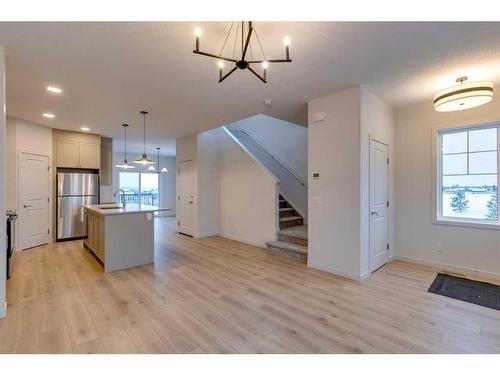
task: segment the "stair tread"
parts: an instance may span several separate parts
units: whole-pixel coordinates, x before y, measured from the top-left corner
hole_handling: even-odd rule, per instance
[[[283,199],[280,199],[279,202],[282,203],[286,203],[287,201]]]
[[[290,207],[285,207],[287,208],[280,208],[279,211],[281,212],[290,211],[294,211],[294,208]]]
[[[280,241],[270,241],[265,244],[269,246],[296,252],[307,254],[308,250],[309,249],[305,246],[300,245],[288,242]]]
[[[292,221],[302,219],[304,219],[300,216],[290,216],[288,217],[283,217],[279,218],[279,221],[282,222]]]
[[[282,229],[279,230],[277,234],[296,238],[304,239],[308,239],[308,229],[307,225],[301,225],[299,226],[295,226]]]

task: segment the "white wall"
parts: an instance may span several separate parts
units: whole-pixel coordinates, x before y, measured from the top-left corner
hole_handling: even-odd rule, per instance
[[[370,138],[386,144],[389,149],[389,159],[394,161],[394,148],[395,128],[393,112],[391,108],[377,97],[364,88],[361,88],[361,164],[360,187],[361,198],[360,207],[360,214],[361,230],[360,235],[361,257],[361,279],[369,275],[370,249],[369,235],[370,225],[370,192],[369,188],[370,180]],[[390,246],[389,256],[392,257],[394,250],[394,208],[395,204],[394,199],[394,162],[389,163],[388,190],[388,198],[390,205],[387,212],[388,216],[388,242]]]
[[[220,208],[219,218],[220,222],[220,236],[252,244],[257,246],[264,247],[266,242],[275,240],[278,229],[278,187],[277,180],[268,172],[250,155],[243,150],[230,134],[224,131],[220,131],[219,144]]]
[[[250,134],[258,143],[269,151],[283,164],[298,176],[303,182],[307,183],[308,167],[307,156],[307,149],[308,145],[307,136],[307,128],[298,125],[261,114],[260,114],[226,125],[229,130],[242,130]]]
[[[214,129],[199,134],[197,140],[197,169],[198,173],[197,178],[197,228],[196,237],[203,237],[217,235],[219,232],[219,204],[220,194],[218,154],[218,139],[221,129]]]
[[[275,240],[278,226],[278,186],[276,180],[252,155],[248,154],[228,132],[221,128],[217,128],[206,132],[178,139],[176,143],[177,163],[188,160],[193,160],[195,167],[196,180],[195,205],[195,222],[194,237],[217,235],[263,247],[267,241]]]
[[[494,276],[500,276],[500,231],[453,226],[432,223],[433,216],[431,194],[435,192],[436,187],[431,184],[432,163],[432,133],[438,129],[500,121],[500,98],[497,94],[491,103],[483,106],[458,112],[441,113],[434,111],[431,100],[425,103],[396,110],[396,155],[395,159],[396,189],[396,230],[395,234],[396,248],[396,255],[401,258],[429,263],[471,272],[475,271]],[[442,244],[442,251],[438,251],[438,243]],[[500,91],[500,87],[495,87],[496,92]]]
[[[22,215],[19,205],[18,199],[19,183],[18,177],[19,159],[19,152],[24,152],[47,156],[49,160],[49,166],[52,166],[53,149],[52,144],[52,129],[47,127],[16,118],[9,117],[7,120],[6,137],[8,142],[6,149],[6,159],[8,162],[6,169],[6,176],[8,183],[6,189],[6,208],[16,210],[18,215]],[[52,223],[52,217],[55,203],[52,198],[49,204],[48,219],[48,223]],[[52,174],[50,173],[48,191],[50,198],[53,194]],[[20,250],[18,245],[19,241],[19,224],[16,227],[16,248]],[[50,240],[53,240],[51,235]]]
[[[159,186],[160,192],[160,201],[161,207],[170,208],[173,210],[161,215],[164,216],[175,216],[176,202],[176,176],[175,157],[160,156],[160,162],[161,168],[166,167],[168,171],[167,173],[160,173]],[[123,152],[113,152],[113,184],[105,189],[101,189],[101,202],[106,203],[115,201],[112,195],[119,187],[119,172],[124,170],[115,167],[115,165],[122,164],[124,156]],[[133,172],[148,172],[147,167],[136,165],[136,168],[128,171]],[[131,164],[137,155],[127,155],[128,161]],[[150,156],[153,156],[153,160],[157,159],[151,154]]]
[[[176,157],[171,157],[161,156],[160,159],[161,168],[166,167],[168,171],[167,173],[160,173],[161,205],[162,207],[171,209],[171,211],[163,213],[159,213],[163,216],[175,216],[176,208]]]
[[[360,274],[360,121],[361,89],[356,87],[310,101],[308,106],[309,130],[308,138],[309,182],[309,228],[308,239],[309,243],[308,258],[308,266],[352,278],[358,279]],[[319,122],[312,122],[312,116],[319,112],[326,112],[326,120]],[[312,173],[320,173],[320,179],[312,179]]]
[[[392,109],[363,87],[355,87],[309,102],[309,247],[308,262],[309,266],[358,280],[362,280],[369,276],[370,249],[369,244],[370,214],[369,199],[370,153],[370,137],[387,144],[391,155],[394,145],[394,123]],[[394,229],[394,215],[390,209],[388,224],[388,241],[392,245]],[[394,177],[391,168],[389,174],[389,202],[393,199],[394,192],[393,185]],[[326,119],[318,122],[312,122],[312,115],[325,111]],[[320,179],[312,179],[312,173],[320,173]]]
[[[5,167],[7,163],[6,156],[5,130],[6,126],[6,115],[5,92],[5,59],[3,47],[0,45],[0,149],[2,160],[0,163],[0,213],[5,213]],[[3,220],[0,220],[0,247],[0,318],[5,317],[7,304],[6,299],[6,249],[4,245],[6,242],[5,238],[6,230],[5,216],[2,216]]]

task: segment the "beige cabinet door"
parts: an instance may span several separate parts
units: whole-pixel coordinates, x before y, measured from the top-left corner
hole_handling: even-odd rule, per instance
[[[93,224],[94,216],[92,212],[88,211],[87,217],[88,233],[88,239],[87,244],[90,249],[93,250],[94,248],[93,244],[94,240],[94,228]]]
[[[113,185],[113,176],[112,153],[112,147],[106,146],[101,146],[101,185]]]
[[[56,163],[57,167],[79,168],[79,146],[78,142],[69,140],[61,139],[56,140]]]
[[[80,168],[100,169],[100,152],[101,152],[99,144],[89,143],[85,143],[81,142],[79,145],[79,162]]]
[[[103,262],[105,261],[105,257],[104,255],[105,251],[104,242],[104,220],[105,220],[103,216],[98,216],[98,233],[99,231],[98,240],[98,248],[97,255],[99,259]]]

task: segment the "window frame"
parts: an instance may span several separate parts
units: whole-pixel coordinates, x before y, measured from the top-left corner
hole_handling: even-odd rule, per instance
[[[121,188],[120,185],[120,174],[122,173],[133,174],[137,174],[138,176],[138,182],[139,194],[138,192],[139,197],[143,194],[142,189],[142,179],[141,175],[144,174],[152,174],[157,175],[158,197],[158,207],[161,207],[162,202],[161,201],[161,180],[160,176],[157,172],[143,171],[119,171],[118,180],[118,187]]]
[[[447,216],[443,216],[443,196],[442,192],[443,182],[443,156],[442,149],[443,135],[447,134],[486,129],[497,128],[497,186],[497,199],[500,198],[500,194],[499,190],[500,184],[500,122],[489,123],[476,125],[469,125],[457,127],[440,128],[432,133],[436,138],[434,142],[435,149],[434,165],[436,169],[433,181],[433,188],[435,192],[433,203],[433,224],[439,224],[500,230],[500,212],[497,212],[497,220],[493,221],[482,219],[466,218]],[[469,172],[469,155],[477,152],[469,152],[469,145],[468,143],[466,152],[467,158],[467,172]],[[476,175],[488,175],[488,173],[476,173]],[[469,143],[469,138],[468,136],[467,141]],[[479,152],[487,152],[487,150]]]

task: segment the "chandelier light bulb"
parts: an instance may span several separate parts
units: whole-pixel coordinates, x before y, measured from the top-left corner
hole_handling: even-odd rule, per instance
[[[263,69],[268,69],[268,62],[266,61],[265,60],[262,64]]]
[[[201,37],[202,33],[202,31],[200,27],[196,27],[195,30],[195,36],[197,37]]]
[[[225,68],[224,67],[224,63],[221,61],[218,62],[218,67],[221,69]]]
[[[286,36],[283,41],[285,46],[289,46],[291,41],[290,38],[291,37]]]

